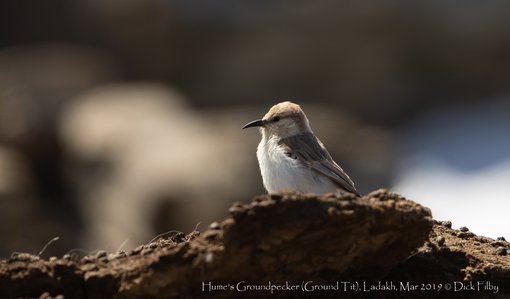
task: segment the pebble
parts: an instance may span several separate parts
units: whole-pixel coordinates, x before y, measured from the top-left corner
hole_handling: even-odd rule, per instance
[[[205,254],[205,258],[204,259],[206,263],[210,263],[212,262],[214,258],[214,254],[210,252],[208,252]]]
[[[495,247],[502,247],[506,244],[501,241],[492,241],[490,244]]]
[[[122,258],[127,256],[127,255],[124,251],[120,251],[116,253],[113,253],[109,254],[108,258],[110,259],[108,260],[112,260]]]
[[[218,239],[218,238],[220,234],[220,232],[216,231],[209,231],[205,232],[203,236],[204,236],[205,239],[210,240],[214,240]]]
[[[40,295],[39,299],[64,299],[64,296],[62,295],[58,295],[54,297],[53,298],[49,292],[46,292]]]
[[[136,254],[142,251],[143,247],[143,245],[141,245],[132,250],[132,253],[135,254]]]
[[[12,253],[11,255],[11,259],[14,259],[22,261],[35,261],[39,260],[39,257],[31,254],[29,253],[24,253],[20,252],[22,253]]]
[[[233,203],[232,206],[232,207],[236,207],[241,208],[243,207],[245,203],[244,203],[241,201],[237,201]]]
[[[108,254],[107,253],[105,250],[100,250],[95,254],[95,258],[99,259],[105,257],[107,257]]]
[[[505,238],[501,236],[502,237],[497,237],[497,240],[500,241],[506,241],[506,239]]]
[[[53,256],[49,258],[49,262],[53,262],[52,263],[56,261],[57,261],[57,257]]]
[[[456,235],[460,238],[464,238],[462,239],[469,238],[475,236],[474,234],[468,231],[469,232],[457,232]]]
[[[507,249],[504,247],[498,247],[496,250],[496,252],[498,255],[505,256],[507,255]]]
[[[90,263],[94,262],[94,261],[93,257],[89,256],[86,256],[82,258],[82,262],[85,263]]]
[[[109,260],[107,256],[104,256],[100,258],[99,257],[98,261],[103,263],[107,263]]]
[[[443,221],[441,222],[442,226],[449,228],[453,227],[452,226],[452,222],[450,221]]]
[[[470,230],[465,226],[463,226],[458,229],[462,232],[467,232]]]
[[[44,292],[44,293],[40,295],[39,299],[44,299],[51,298],[51,297],[50,293],[46,292]]]
[[[442,246],[444,244],[445,240],[446,239],[442,236],[438,236],[436,239],[437,244],[440,246]]]
[[[220,230],[221,228],[220,224],[217,222],[213,222],[209,225],[209,229],[214,230]]]
[[[147,255],[153,252],[155,250],[152,248],[148,247],[144,249],[143,249],[141,253],[143,255]]]
[[[241,216],[244,210],[243,208],[236,206],[232,206],[234,207],[229,208],[228,212],[235,218]]]

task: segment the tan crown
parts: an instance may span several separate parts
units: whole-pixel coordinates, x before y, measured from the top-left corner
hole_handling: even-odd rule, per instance
[[[304,120],[305,116],[304,112],[302,110],[298,104],[293,103],[289,101],[285,101],[272,106],[268,112],[264,117],[265,120],[269,120],[274,117],[277,116],[281,118],[293,118],[297,121],[298,120]]]

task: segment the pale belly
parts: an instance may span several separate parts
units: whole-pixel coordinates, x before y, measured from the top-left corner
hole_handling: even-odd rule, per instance
[[[283,151],[274,143],[261,141],[257,150],[257,156],[263,180],[264,186],[269,193],[289,191],[320,194],[331,193],[337,193],[340,189],[328,178],[319,174],[306,166],[302,165],[299,160],[294,159],[287,157]],[[268,151],[269,147],[272,150]]]

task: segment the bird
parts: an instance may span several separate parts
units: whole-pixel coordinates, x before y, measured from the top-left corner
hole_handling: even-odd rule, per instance
[[[311,193],[320,194],[333,193],[337,194],[350,193],[360,196],[352,180],[346,173],[333,159],[321,141],[316,137],[311,128],[309,120],[299,105],[289,101],[285,101],[272,106],[262,119],[252,121],[243,126],[242,129],[254,127],[259,127],[262,137],[256,152],[264,186],[268,193],[287,192]]]

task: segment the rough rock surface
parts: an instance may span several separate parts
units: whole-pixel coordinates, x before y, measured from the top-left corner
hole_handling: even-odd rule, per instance
[[[227,289],[241,280],[251,284],[284,283],[300,284],[303,280],[327,284],[338,280],[361,281],[398,280],[430,281],[484,279],[506,287],[510,278],[510,258],[504,254],[510,246],[506,241],[475,237],[472,233],[455,231],[433,223],[429,210],[394,193],[379,189],[361,198],[345,195],[340,197],[287,194],[264,195],[256,197],[249,203],[236,203],[229,209],[230,216],[221,223],[213,223],[203,234],[195,231],[187,235],[175,231],[170,238],[161,238],[128,252],[107,253],[102,250],[82,258],[72,255],[46,260],[27,254],[15,254],[8,260],[0,261],[0,297],[48,297],[62,295],[66,298],[191,298],[202,295],[226,298],[242,295],[255,297],[269,295],[268,291],[254,291],[241,293]],[[272,295],[283,297],[310,296],[298,291],[277,291]],[[226,290],[207,291],[209,282],[215,286],[228,286]]]
[[[463,227],[458,230],[452,230],[450,221],[443,222],[436,222],[430,234],[429,239],[415,254],[400,265],[394,268],[384,280],[405,281],[420,284],[424,282],[437,285],[449,283],[452,289],[448,292],[439,293],[447,297],[453,293],[463,298],[510,298],[510,243],[501,238],[496,240],[476,235]],[[430,293],[424,293],[422,298],[431,298]],[[469,289],[471,281],[474,289]],[[497,293],[494,287],[498,288]],[[465,287],[461,286],[462,282]]]

